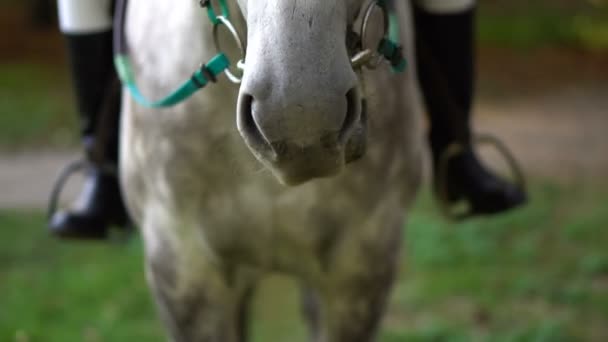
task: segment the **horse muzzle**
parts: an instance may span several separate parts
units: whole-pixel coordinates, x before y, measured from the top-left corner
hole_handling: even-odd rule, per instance
[[[256,157],[270,169],[281,182],[287,185],[297,185],[315,178],[329,177],[340,173],[345,164],[361,157],[365,149],[365,130],[366,121],[362,115],[362,103],[358,89],[354,86],[341,97],[324,97],[304,102],[297,102],[285,105],[267,98],[258,99],[249,93],[242,92],[239,98],[237,119],[239,130],[246,143]]]

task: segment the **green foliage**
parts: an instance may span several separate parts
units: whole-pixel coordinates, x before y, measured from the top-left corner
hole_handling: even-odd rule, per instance
[[[406,230],[401,279],[396,285],[381,336],[380,342],[415,341],[523,341],[604,341],[608,335],[608,254],[605,247],[608,243],[608,212],[604,209],[608,199],[608,191],[605,187],[585,188],[569,188],[550,185],[535,185],[530,206],[494,219],[477,219],[453,226],[440,218],[429,194],[425,191],[413,212]],[[141,242],[137,239],[121,244],[62,243],[52,240],[45,234],[43,218],[39,213],[0,211],[0,337],[1,341],[71,341],[162,341],[164,337],[144,281]],[[256,298],[253,329],[254,341],[306,342],[304,326],[299,318],[297,288],[292,281],[279,277],[271,277],[262,286]]]
[[[562,8],[549,2],[533,3],[526,2],[520,5],[494,4],[480,5],[480,13],[478,17],[478,36],[481,44],[515,48],[572,47],[593,51],[608,51],[608,8],[590,8],[577,6]]]
[[[26,62],[0,63],[0,150],[45,146],[60,147],[73,144],[78,135],[75,108],[68,79],[69,75],[65,67],[53,65],[38,65]],[[478,34],[480,45],[522,49],[550,47],[564,47],[581,49],[603,53],[608,50],[608,6],[593,8],[578,5],[563,8],[550,1],[535,2],[503,0],[489,3],[481,3],[478,18]]]
[[[76,118],[67,79],[68,72],[60,68],[27,64],[0,64],[0,137],[0,149],[9,149],[48,145],[61,146],[71,143],[77,135]]]

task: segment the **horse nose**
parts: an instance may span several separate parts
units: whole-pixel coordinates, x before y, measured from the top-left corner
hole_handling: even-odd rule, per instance
[[[266,157],[272,159],[276,159],[276,152],[271,143],[261,130],[253,115],[253,104],[254,100],[253,96],[247,93],[241,93],[239,95],[237,107],[237,126],[239,131],[248,145]]]
[[[355,86],[348,91],[346,95],[347,107],[346,115],[343,124],[339,133],[339,138],[340,142],[345,144],[355,128],[360,119],[362,110],[362,100],[359,91]]]
[[[338,98],[332,98],[328,96],[310,99],[285,105],[283,101],[277,101],[270,98],[260,98],[248,92],[243,92],[239,95],[237,121],[239,130],[249,145],[255,149],[267,155],[272,155],[276,158],[288,152],[285,146],[292,146],[303,149],[314,146],[320,145],[328,149],[338,149],[343,148],[356,127],[361,115],[361,97],[357,87],[352,87],[344,94]]]

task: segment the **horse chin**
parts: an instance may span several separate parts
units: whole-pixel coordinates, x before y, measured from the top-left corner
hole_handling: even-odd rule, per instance
[[[270,170],[280,183],[289,186],[296,186],[318,178],[328,178],[340,174],[346,165],[354,162],[360,159],[365,155],[367,147],[367,123],[364,116],[357,124],[346,141],[341,143],[336,135],[330,139],[325,139],[325,144],[304,146],[286,141],[275,142],[267,146],[260,144],[249,144],[252,141],[247,141],[250,149],[256,157],[266,168]]]
[[[364,135],[356,135],[349,139],[345,147],[341,149],[339,153],[333,154],[315,155],[307,154],[305,150],[302,155],[290,159],[277,162],[271,162],[267,160],[262,160],[266,167],[271,170],[273,174],[281,184],[289,186],[296,186],[316,179],[333,177],[341,173],[347,164],[357,161],[365,155],[366,147],[366,140]]]
[[[281,159],[275,162],[270,163],[266,163],[279,182],[288,186],[296,186],[318,178],[328,178],[339,174],[343,170],[345,163],[344,148],[328,154],[326,151],[321,152],[316,149],[303,149],[301,152],[288,159]]]
[[[341,172],[343,168],[343,164],[339,166],[332,169],[323,169],[305,170],[297,169],[292,172],[292,170],[273,168],[272,171],[275,176],[280,183],[287,186],[296,186],[321,178],[329,178],[337,175]]]

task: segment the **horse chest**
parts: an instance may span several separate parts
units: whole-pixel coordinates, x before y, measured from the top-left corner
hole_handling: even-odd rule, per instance
[[[265,269],[286,271],[312,275],[321,273],[333,249],[346,240],[374,240],[374,232],[384,226],[383,221],[386,217],[377,212],[390,212],[390,208],[396,208],[390,215],[400,215],[400,197],[403,187],[392,178],[368,177],[354,170],[334,179],[320,180],[294,188],[288,188],[277,184],[276,180],[269,174],[258,175],[256,180],[236,176],[227,180],[201,179],[214,184],[224,184],[198,201],[189,219],[199,223],[191,228],[197,230],[203,234],[207,243],[222,259]]]
[[[373,139],[364,159],[346,167],[342,174],[329,179],[319,179],[297,187],[284,187],[253,157],[238,134],[233,119],[232,109],[201,97],[201,103],[195,103],[171,114],[162,124],[148,113],[136,113],[130,117],[131,126],[148,127],[134,132],[127,128],[130,150],[124,164],[126,169],[147,170],[143,172],[134,172],[125,184],[145,184],[141,197],[134,200],[138,203],[147,203],[148,210],[161,211],[172,226],[182,227],[173,248],[189,250],[196,254],[209,248],[220,257],[265,268],[288,269],[299,268],[302,273],[318,273],[325,254],[344,237],[357,238],[363,222],[368,226],[381,225],[373,214],[380,207],[392,206],[401,207],[398,197],[387,195],[392,192],[404,193],[408,154],[398,132],[387,131],[387,127],[404,127],[400,120],[372,120],[370,135]],[[200,112],[200,108],[222,108],[207,114]],[[382,113],[389,117],[394,114]]]

